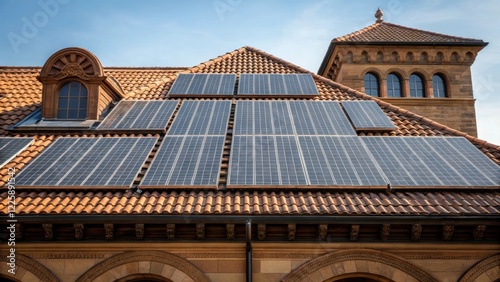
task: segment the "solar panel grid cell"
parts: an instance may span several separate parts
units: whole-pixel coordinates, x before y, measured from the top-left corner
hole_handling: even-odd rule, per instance
[[[375,101],[343,101],[342,104],[343,107],[352,122],[357,131],[370,130],[392,130],[396,129],[395,125],[392,122],[385,114]]]
[[[9,137],[0,137],[0,168],[29,146],[32,142],[34,138],[26,137],[15,138]]]
[[[169,95],[182,97],[191,96],[195,97],[200,96],[230,96],[234,95],[234,89],[236,82],[236,74],[179,74],[174,83],[169,91]]]
[[[240,76],[238,88],[238,95],[243,96],[248,96],[255,95],[260,96],[264,95],[269,96],[312,96],[319,95],[315,82],[310,74],[241,74]]]

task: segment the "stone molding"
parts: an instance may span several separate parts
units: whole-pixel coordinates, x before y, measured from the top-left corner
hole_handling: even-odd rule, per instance
[[[79,252],[77,253],[54,253],[34,254],[29,256],[30,258],[35,259],[62,259],[66,260],[71,259],[104,259],[106,254],[102,253],[83,253]]]
[[[124,264],[136,262],[156,262],[170,266],[182,272],[193,280],[203,282],[210,282],[207,276],[194,265],[188,261],[176,255],[160,251],[130,251],[115,255],[97,264],[88,270],[74,282],[88,282],[93,281],[102,275]],[[127,273],[129,275],[135,273]]]
[[[285,282],[300,281],[306,280],[308,276],[316,272],[318,272],[323,268],[332,266],[338,263],[349,261],[354,261],[356,268],[360,261],[361,262],[369,263],[370,262],[380,263],[382,267],[387,266],[392,267],[410,276],[419,281],[438,282],[438,280],[417,266],[397,256],[379,251],[363,249],[352,250],[340,251],[324,255],[311,260],[290,273],[281,281]],[[332,267],[333,276],[346,273],[345,270],[341,271]],[[356,269],[353,273],[359,272]],[[379,273],[373,273],[375,274],[382,275]]]
[[[58,282],[60,281],[51,271],[41,264],[31,258],[21,254],[16,254],[16,266],[17,268],[16,273],[21,268],[32,274],[36,277],[41,281],[48,282]],[[2,264],[6,264],[3,262],[8,262],[7,253],[5,252],[0,252],[0,257],[1,255],[0,261],[2,261]],[[5,269],[7,268],[2,268]]]
[[[458,282],[470,282],[477,281],[477,277],[478,278],[490,270],[494,268],[498,268],[500,270],[500,254],[496,254],[489,257],[479,262],[474,265],[462,275]],[[496,272],[496,277],[489,277],[490,281],[498,281],[500,278],[500,271]],[[483,279],[482,281],[487,281]]]

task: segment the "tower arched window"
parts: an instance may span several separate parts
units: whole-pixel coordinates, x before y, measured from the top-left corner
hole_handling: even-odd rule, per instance
[[[371,73],[366,73],[364,77],[364,81],[365,93],[371,96],[375,96],[376,97],[380,96],[379,83],[378,77],[375,74]]]
[[[444,80],[442,76],[438,74],[437,74],[433,76],[433,89],[434,97],[438,98],[442,98],[447,97],[446,89],[446,85]]]
[[[410,77],[410,96],[416,98],[421,98],[425,97],[424,83],[422,78],[420,75],[416,74],[411,74]]]
[[[86,87],[81,83],[77,81],[72,81],[65,84],[60,88],[58,98],[58,106],[57,117],[58,119],[75,120],[85,120],[87,116],[87,106],[88,92]]]
[[[401,85],[401,81],[399,77],[395,74],[394,73],[390,73],[387,77],[387,97],[402,97]]]

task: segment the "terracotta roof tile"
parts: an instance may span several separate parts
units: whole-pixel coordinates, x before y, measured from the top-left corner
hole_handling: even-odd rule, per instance
[[[483,40],[451,36],[407,27],[385,22],[380,23],[376,23],[360,30],[351,33],[334,39],[333,42],[386,42],[421,43],[483,43]]]

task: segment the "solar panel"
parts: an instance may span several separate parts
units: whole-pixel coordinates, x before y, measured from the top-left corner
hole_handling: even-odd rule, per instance
[[[232,153],[229,172],[228,187],[255,186],[269,187],[269,185],[289,186],[292,187],[308,184],[295,137],[291,136],[233,136]]]
[[[140,186],[141,188],[158,187],[176,187],[180,186],[201,187],[217,187],[218,182],[225,136],[166,136],[143,180]]]
[[[337,101],[238,101],[236,107],[234,133],[236,135],[356,135],[356,134]]]
[[[0,168],[6,164],[10,161],[17,155],[29,146],[32,142],[34,138],[28,137],[0,137]]]
[[[193,97],[204,96],[233,96],[236,82],[236,74],[179,74],[178,78],[176,79],[169,92],[169,96],[174,97],[184,97],[189,96]]]
[[[388,179],[392,186],[409,187],[441,187],[445,186],[458,187],[481,187],[500,186],[500,168],[462,137],[449,138],[437,137],[360,137],[363,141]]]
[[[31,163],[23,169],[16,179],[17,187],[65,187],[69,188],[76,187],[100,187],[127,188],[131,186],[152,149],[157,139],[148,137],[132,138],[72,138],[60,137],[51,146],[46,149]]]
[[[168,101],[120,101],[118,104],[97,128],[97,130],[118,131],[143,130],[165,130],[165,129],[177,106],[178,101],[170,100]]]
[[[371,100],[369,101],[343,101],[342,105],[357,131],[378,130],[376,131],[384,130],[393,130],[397,128],[388,117],[381,109],[376,102]]]
[[[320,95],[311,74],[241,74],[239,79],[238,90],[238,96],[253,96],[257,95],[276,96],[288,96],[292,95],[297,96],[313,96]]]
[[[172,125],[167,133],[169,135],[225,135],[227,130],[228,123],[231,110],[231,101],[227,100],[223,101],[203,100],[186,100],[188,101],[183,101],[180,109]]]
[[[378,167],[361,141],[357,136],[299,136],[300,147],[303,155],[310,185],[319,186],[378,186],[385,187],[388,182],[384,175]]]

